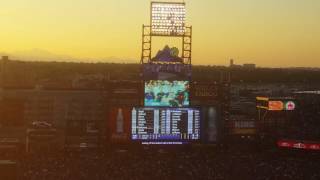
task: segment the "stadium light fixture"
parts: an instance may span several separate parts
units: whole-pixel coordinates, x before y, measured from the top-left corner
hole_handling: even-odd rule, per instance
[[[153,35],[183,35],[185,32],[185,24],[186,14],[185,3],[163,2],[152,2],[151,5],[151,31]]]

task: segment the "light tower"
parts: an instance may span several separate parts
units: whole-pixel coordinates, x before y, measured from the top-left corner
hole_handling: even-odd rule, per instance
[[[186,10],[184,2],[151,2],[150,9],[150,25],[143,25],[142,38],[142,46],[141,63],[142,65],[151,64],[180,64],[183,71],[189,72],[189,79],[191,76],[192,50],[192,26],[186,26]],[[176,37],[181,38],[182,42],[181,52],[181,62],[173,61],[162,61],[152,60],[152,47],[153,37]]]

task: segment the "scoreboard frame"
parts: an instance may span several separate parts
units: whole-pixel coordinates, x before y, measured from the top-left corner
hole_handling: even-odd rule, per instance
[[[167,107],[169,106],[163,107],[145,106],[141,106],[137,107],[132,107],[138,109],[144,109],[148,108],[155,109],[187,109],[198,110],[199,112],[199,131],[198,135],[199,135],[198,139],[178,139],[180,140],[171,139],[132,139],[132,132],[130,133],[131,135],[131,141],[134,142],[140,142],[141,144],[150,145],[167,145],[188,144],[196,144],[201,143],[203,134],[202,118],[202,111],[200,107],[199,106],[185,107]],[[131,129],[132,127],[132,120],[131,122]]]

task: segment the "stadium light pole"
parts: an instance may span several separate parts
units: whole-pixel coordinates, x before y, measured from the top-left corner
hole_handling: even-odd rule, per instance
[[[188,64],[191,65],[191,58],[192,52],[191,54],[192,42],[192,26],[186,26],[186,13],[185,2],[169,2],[153,1],[150,5],[150,25],[143,25],[142,38],[142,47],[141,64],[145,63],[149,63],[151,59],[152,47],[152,37],[158,36],[163,37],[178,37],[182,38],[182,57],[184,64]]]

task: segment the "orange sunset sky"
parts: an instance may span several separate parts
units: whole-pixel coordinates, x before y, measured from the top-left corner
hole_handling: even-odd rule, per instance
[[[13,58],[25,60],[67,60],[91,62],[97,61],[134,63],[139,61],[141,53],[141,36],[142,24],[149,24],[150,0],[25,0],[1,0],[0,5],[0,55],[9,55]],[[297,66],[320,67],[320,0],[186,0],[187,6],[187,24],[193,26],[193,64],[227,65],[230,58],[236,59],[236,63],[255,63],[259,66],[278,67]],[[158,50],[166,44],[174,45],[180,47],[180,40],[167,38],[163,39],[155,38],[154,51]]]

